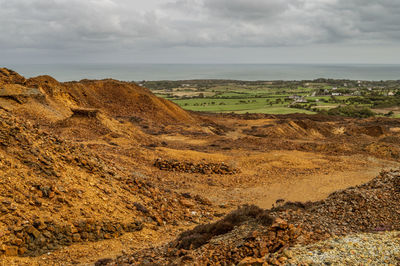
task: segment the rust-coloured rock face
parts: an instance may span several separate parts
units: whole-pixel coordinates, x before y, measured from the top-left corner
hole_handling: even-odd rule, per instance
[[[78,109],[91,108],[102,110],[105,114],[114,117],[125,117],[123,118],[136,117],[160,125],[164,125],[172,123],[183,123],[192,124],[196,122],[195,118],[172,102],[157,97],[148,90],[133,83],[119,81],[110,79],[106,80],[83,80],[80,82],[70,82],[62,83],[49,76],[40,76],[33,78],[27,80],[14,71],[3,68],[0,71],[0,96],[5,93],[8,95],[24,94],[26,97],[31,96],[33,102],[38,102],[33,99],[34,94],[44,94],[45,100],[41,99],[39,103],[48,107],[41,110],[41,118],[46,119],[54,119],[54,115],[64,119],[71,115],[70,108]],[[19,106],[13,107],[18,110],[23,110],[27,115],[30,108],[35,108],[33,103],[25,101],[20,103],[28,103],[23,107]],[[30,119],[35,119],[35,116],[31,116]]]
[[[15,84],[24,85],[26,81],[27,80],[16,72],[6,68],[0,68],[0,86],[6,84]]]
[[[400,231],[400,193],[399,189],[400,171],[382,172],[380,176],[365,184],[333,193],[325,200],[317,202],[299,203],[289,202],[281,206],[267,210],[263,210],[253,206],[244,206],[226,216],[213,224],[201,225],[183,233],[175,240],[161,250],[150,249],[143,252],[119,257],[115,262],[116,264],[149,262],[159,264],[177,264],[194,263],[202,265],[281,265],[286,263],[291,257],[287,249],[292,246],[302,244],[307,244],[337,236],[360,232],[376,232],[394,230]],[[263,222],[267,216],[268,222]]]
[[[155,224],[159,226],[185,219],[188,209],[204,215],[203,219],[207,218],[206,207],[201,201],[194,199],[190,201],[178,194],[158,188],[150,182],[144,182],[140,178],[124,175],[112,166],[107,164],[97,155],[78,145],[69,143],[40,130],[0,109],[0,251],[0,256],[37,255],[79,242],[94,241],[117,238],[123,234],[142,230],[144,224]],[[142,210],[135,209],[135,201],[141,201]]]
[[[171,102],[156,97],[149,91],[132,83],[122,82],[114,80],[103,80],[101,81],[83,81],[79,83],[68,83],[62,84],[64,92],[68,94],[73,100],[77,106],[89,108],[98,108],[112,116],[127,117],[134,116],[138,116],[144,119],[149,119],[156,123],[162,124],[174,122],[175,123],[189,123],[195,120],[186,112]]]

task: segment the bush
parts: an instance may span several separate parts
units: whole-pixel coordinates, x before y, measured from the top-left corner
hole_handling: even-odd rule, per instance
[[[258,223],[267,226],[271,225],[273,221],[273,218],[269,216],[266,211],[254,205],[245,205],[241,207],[225,216],[222,220],[216,221],[218,222],[198,226],[191,230],[182,233],[178,238],[177,248],[183,249],[187,250],[193,248],[195,249],[205,244],[212,238],[219,235],[225,234],[233,230],[235,226],[237,226],[245,222],[250,220],[254,220]]]
[[[393,116],[394,114],[394,112],[393,111],[389,111],[389,112],[384,115],[384,116],[389,117]]]
[[[339,106],[337,107],[321,113],[325,113],[329,115],[337,116],[341,116],[359,118],[366,118],[375,116],[375,114],[370,108],[366,107],[345,106],[344,106]]]

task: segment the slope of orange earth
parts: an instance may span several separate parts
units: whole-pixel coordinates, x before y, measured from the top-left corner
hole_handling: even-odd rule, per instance
[[[40,89],[49,99],[60,102],[61,109],[65,106],[69,107],[96,108],[101,110],[113,117],[133,118],[149,120],[156,123],[165,124],[173,122],[176,123],[188,123],[196,121],[186,112],[173,103],[155,96],[145,88],[136,85],[131,83],[108,79],[109,80],[83,80],[79,82],[71,82],[61,83],[48,76],[40,76],[26,81],[25,85],[29,87]]]
[[[94,108],[98,109],[105,115],[119,119],[128,119],[134,121],[143,121],[143,123],[152,123],[156,125],[180,124],[184,124],[188,125],[196,122],[195,118],[172,102],[159,98],[154,95],[147,89],[128,82],[123,82],[109,79],[107,80],[83,80],[79,82],[70,82],[62,83],[49,76],[42,76],[26,79],[10,69],[0,68],[0,107],[41,123],[46,124],[68,118],[72,115],[71,108]]]
[[[269,208],[278,200],[302,201],[323,199],[332,192],[369,181],[382,169],[400,167],[400,120],[383,118],[363,119],[352,119],[313,115],[282,115],[278,116],[255,114],[242,115],[189,113],[170,102],[156,97],[147,90],[130,83],[111,80],[60,83],[47,75],[27,80],[8,69],[0,69],[0,114],[3,122],[0,128],[0,174],[0,233],[0,253],[10,255],[35,255],[52,250],[49,255],[23,259],[7,257],[7,264],[39,264],[44,258],[48,263],[60,264],[67,258],[69,263],[88,263],[105,256],[114,257],[126,249],[139,250],[144,246],[155,246],[173,238],[177,232],[194,224],[212,220],[214,211],[218,216],[242,204],[255,203],[264,208]],[[153,163],[158,159],[177,163],[190,169],[159,170]],[[213,174],[201,169],[209,166],[223,164],[234,170],[229,175]],[[71,244],[67,249],[59,249]]]
[[[332,193],[324,200],[313,202],[281,202],[280,206],[270,209],[264,210],[252,205],[243,206],[227,215],[217,222],[198,226],[191,230],[182,233],[173,241],[158,248],[148,249],[122,256],[115,260],[103,261],[103,265],[149,264],[164,265],[327,265],[333,264],[346,265],[356,264],[365,265],[397,265],[399,261],[398,254],[400,244],[397,237],[400,226],[400,174],[398,170],[389,172],[382,172],[379,176],[364,184],[352,187]],[[335,248],[340,250],[336,258],[328,252],[336,247],[329,245],[323,246],[320,250],[313,252],[305,251],[312,261],[301,258],[293,259],[294,255],[289,249],[295,245],[303,245],[331,238],[333,243],[340,241],[342,236],[360,232],[374,232],[376,236],[372,235],[368,238],[375,243],[375,247],[365,248],[366,241],[350,236],[346,242],[355,242]],[[393,231],[393,237],[386,241],[381,236],[383,231]],[[321,255],[317,264],[311,257],[317,258],[316,254]],[[365,256],[357,257],[361,253]]]
[[[168,224],[205,220],[212,218],[207,206],[201,198],[188,198],[170,191],[165,190],[152,183],[146,176],[138,172],[128,174],[106,163],[83,146],[67,142],[32,127],[30,123],[20,119],[4,111],[0,110],[0,248],[0,254],[12,256],[19,255],[37,255],[79,242],[116,238],[126,232],[141,231],[144,227],[151,228]]]
[[[24,84],[26,81],[27,80],[16,72],[12,70],[4,68],[0,68],[0,85],[2,86],[8,84]]]
[[[130,83],[113,80],[103,80],[101,81],[82,81],[79,83],[66,83],[65,86],[68,87],[68,93],[79,106],[103,109],[109,114],[115,117],[137,117],[146,118],[156,123],[164,124],[173,122],[178,123],[189,123],[195,120],[185,111],[172,102],[154,96],[151,92],[144,88]]]
[[[143,144],[148,145],[158,141],[141,131],[148,128],[148,133],[155,134],[166,126],[174,125],[186,130],[193,128],[198,131],[197,119],[173,103],[155,96],[147,89],[131,83],[112,80],[100,80],[62,83],[49,76],[42,76],[26,79],[14,71],[3,68],[0,71],[0,108],[9,111],[18,116],[28,119],[42,128],[62,137],[76,141],[87,141],[107,143],[112,145],[122,139],[128,140],[129,144],[137,146]],[[98,110],[99,115],[93,117],[82,115],[77,115],[72,111],[88,109]]]
[[[232,117],[216,115],[209,115],[209,119],[222,126],[226,130],[222,134],[193,136],[170,132],[160,137],[169,145],[165,147],[157,147],[154,157],[199,163],[210,161],[215,163],[222,162],[240,170],[239,174],[224,176],[192,174],[176,172],[164,172],[160,173],[172,188],[182,191],[193,191],[206,195],[217,204],[225,204],[230,202],[232,206],[248,203],[256,203],[262,207],[270,207],[279,199],[298,201],[322,199],[333,191],[366,182],[378,174],[381,170],[399,167],[400,149],[399,120],[378,118],[370,119],[345,119],[341,118],[299,115],[250,117],[237,115]]]

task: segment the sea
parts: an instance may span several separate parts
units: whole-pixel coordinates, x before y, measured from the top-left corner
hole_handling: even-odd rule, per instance
[[[354,64],[246,64],[17,64],[11,65],[0,66],[9,68],[14,70],[26,77],[32,77],[40,75],[49,75],[60,81],[78,81],[82,79],[100,79],[111,78],[126,81],[132,81],[177,80],[206,79],[223,79],[252,81],[261,80],[311,80],[319,78],[345,79],[358,80],[400,80],[400,65]]]

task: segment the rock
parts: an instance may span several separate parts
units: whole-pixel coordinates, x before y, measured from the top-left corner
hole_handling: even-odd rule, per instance
[[[3,249],[5,253],[3,253],[7,256],[18,256],[18,247],[14,246],[4,246]]]
[[[32,235],[36,238],[38,238],[39,237],[41,233],[34,227],[32,226],[28,226],[26,230],[26,232]]]
[[[208,199],[204,197],[197,195],[193,198],[197,201],[204,205],[212,206],[212,202]]]
[[[270,227],[275,228],[279,228],[284,229],[288,228],[288,223],[284,220],[280,218],[276,218],[273,225]]]
[[[107,265],[107,264],[112,262],[112,259],[108,258],[104,258],[106,259],[101,259],[94,263],[96,264],[93,265],[97,266],[100,266]]]
[[[182,205],[188,208],[192,208],[196,205],[194,203],[190,201],[185,199],[181,199],[180,202]]]
[[[24,247],[20,247],[18,250],[19,255],[24,255],[27,251],[28,250]]]
[[[150,212],[149,211],[146,207],[141,204],[137,202],[135,202],[134,205],[138,211],[140,211],[146,214]]]
[[[155,161],[154,166],[161,170],[191,173],[210,174],[229,175],[234,174],[240,171],[238,169],[234,169],[223,163],[202,163],[196,164],[189,162],[180,162],[176,160],[161,160],[160,158]]]
[[[156,215],[153,217],[155,221],[156,221],[159,226],[162,226],[164,224],[162,218],[161,220],[160,216]]]
[[[105,233],[104,236],[105,239],[112,239],[113,238],[111,234],[107,233]]]
[[[81,240],[81,235],[77,233],[76,233],[72,235],[72,240],[75,242],[77,242]]]
[[[237,266],[261,266],[267,263],[266,262],[264,259],[258,258],[246,257],[237,264]]]
[[[12,243],[12,244],[16,246],[20,246],[24,243],[22,239],[17,238],[13,240]]]
[[[39,220],[38,220],[34,222],[33,225],[35,227],[39,230],[44,230],[47,226],[43,221]]]
[[[282,253],[282,255],[289,259],[293,257],[293,255],[291,251],[287,249],[285,249]]]

